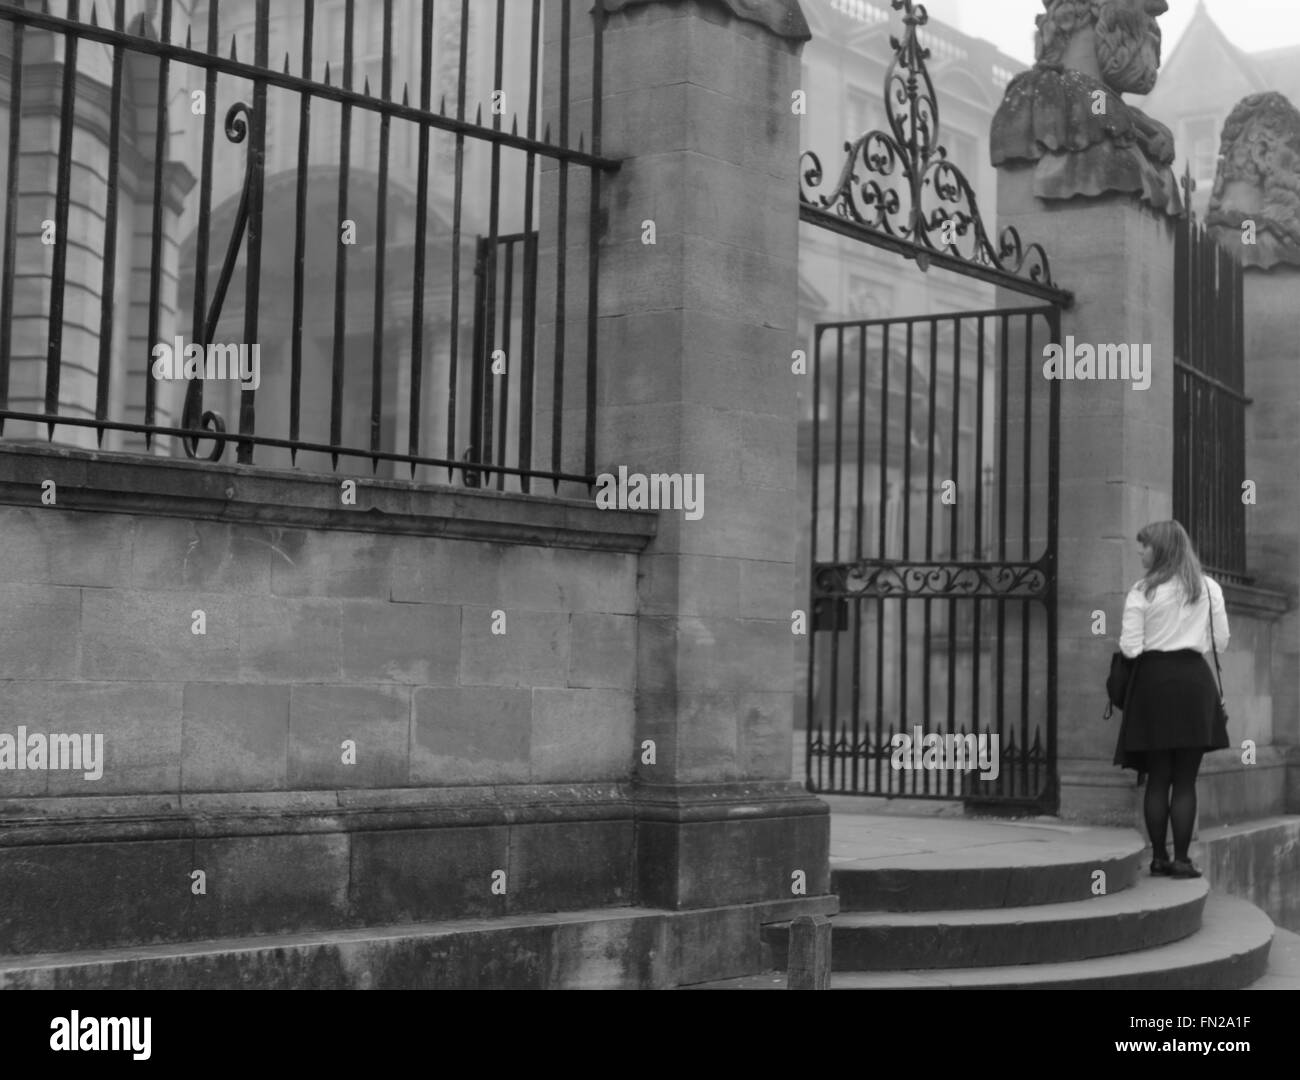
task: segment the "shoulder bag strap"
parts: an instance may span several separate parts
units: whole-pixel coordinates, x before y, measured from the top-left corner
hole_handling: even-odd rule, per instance
[[[1215,667],[1221,701],[1223,697],[1223,692],[1221,672],[1214,635],[1213,616],[1213,602],[1207,587],[1207,600],[1209,600],[1209,628]]]

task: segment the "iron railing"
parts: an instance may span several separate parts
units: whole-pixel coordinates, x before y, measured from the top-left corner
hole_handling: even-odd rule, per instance
[[[1246,560],[1246,518],[1242,484],[1245,480],[1245,409],[1252,401],[1244,393],[1243,274],[1239,260],[1215,240],[1189,210],[1178,226],[1175,251],[1174,478],[1173,499],[1174,517],[1187,529],[1205,569],[1218,579],[1249,584]],[[1191,173],[1184,180],[1190,206]]]
[[[574,56],[572,0],[544,5],[561,23],[543,47],[543,0],[480,2],[309,0],[272,11],[270,0],[114,0],[104,3],[0,0],[0,165],[4,206],[0,274],[0,434],[11,440],[45,438],[100,448],[220,459],[231,442],[239,461],[338,470],[340,458],[370,458],[372,473],[431,480],[529,490],[531,480],[594,482],[599,179],[619,163],[600,154],[600,92],[574,117],[571,68],[600,87],[604,14],[594,7],[590,58]],[[565,342],[577,275],[586,277],[586,357]],[[237,357],[259,377],[235,381],[221,365]],[[572,234],[586,230],[586,259],[574,274]],[[570,199],[570,173],[575,167],[590,180]],[[545,161],[552,163],[551,199],[540,197]],[[188,371],[177,353],[198,347]]]

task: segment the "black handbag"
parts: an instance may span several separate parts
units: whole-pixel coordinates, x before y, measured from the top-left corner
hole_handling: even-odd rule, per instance
[[[1115,708],[1124,711],[1133,685],[1133,678],[1137,664],[1137,658],[1130,659],[1120,651],[1116,651],[1112,657],[1110,671],[1106,680],[1108,703],[1103,719],[1110,719]]]
[[[1117,650],[1110,660],[1110,675],[1106,676],[1106,706],[1105,719],[1109,720],[1115,710],[1123,711],[1128,700],[1128,687],[1131,683],[1135,662]]]

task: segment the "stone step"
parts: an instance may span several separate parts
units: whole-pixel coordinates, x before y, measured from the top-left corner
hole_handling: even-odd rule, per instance
[[[832,915],[840,908],[831,894],[738,905],[687,908],[603,907],[421,923],[406,923],[283,934],[268,934],[36,954],[0,955],[0,990],[33,989],[87,990],[390,989],[669,989],[682,979],[691,983],[757,970],[765,961],[760,928],[801,914]]]
[[[1274,927],[1268,916],[1248,902],[1212,893],[1205,903],[1200,931],[1182,940],[1142,951],[1082,960],[1013,966],[882,972],[845,972],[832,975],[832,989],[1139,989],[1243,989],[1265,975]]]
[[[1015,908],[1092,899],[1097,870],[1105,873],[1106,894],[1115,895],[1147,877],[1147,860],[1143,843],[1137,836],[1106,831],[1092,843],[1073,838],[1069,843],[1043,842],[1041,833],[1022,842],[935,852],[908,853],[869,859],[832,859],[831,891],[840,897],[841,911],[915,912]]]
[[[764,962],[759,927],[768,922],[788,920],[800,913],[834,914],[834,896],[707,909],[607,908],[231,938],[58,953],[0,956],[0,989],[606,989],[671,988],[679,978],[697,981],[755,969]]]
[[[1082,960],[1157,947],[1188,937],[1198,931],[1209,887],[1204,879],[1182,880],[1145,877],[1133,888],[1084,900],[1031,906],[908,913],[880,912],[847,912],[832,918],[832,964],[835,971],[851,972],[984,967]],[[788,923],[764,927],[764,937],[772,946],[779,967],[783,968],[788,946]]]
[[[573,966],[580,969],[587,940],[635,942],[651,926],[654,913],[647,909],[623,908],[573,912],[255,936],[58,953],[0,957],[0,989],[328,989],[543,988],[564,983],[564,973],[554,972],[557,939],[574,949]]]
[[[1268,961],[1268,966],[1262,978],[1251,984],[1247,989],[1254,990],[1300,990],[1300,934],[1276,926]]]
[[[977,968],[883,972],[842,972],[831,975],[832,990],[859,989],[901,990],[910,989],[1244,989],[1258,983],[1267,972],[1274,926],[1265,914],[1246,901],[1211,893],[1204,906],[1201,930],[1178,942],[1138,952],[1070,962]],[[682,987],[693,990],[785,990],[786,974],[770,971],[761,974]]]

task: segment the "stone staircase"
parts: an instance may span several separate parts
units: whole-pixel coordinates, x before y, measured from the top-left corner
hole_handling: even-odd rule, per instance
[[[832,918],[832,989],[1002,988],[1007,989],[1243,989],[1264,977],[1275,928],[1269,917],[1249,902],[1211,892],[1206,879],[1182,880],[1149,877],[1146,853],[1137,839],[1103,850],[1057,849],[1058,860],[1027,865],[1024,857],[1010,851],[1000,865],[922,865],[915,859],[838,860],[832,874],[832,891],[840,896],[840,914]],[[709,988],[759,989],[783,986],[789,924],[772,924],[763,929],[772,956],[773,973],[711,984]],[[1103,881],[1106,891],[1094,895],[1095,882]]]

